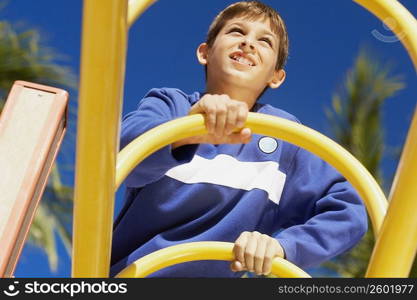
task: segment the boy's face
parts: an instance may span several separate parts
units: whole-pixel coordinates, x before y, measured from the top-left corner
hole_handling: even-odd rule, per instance
[[[272,31],[268,20],[248,20],[241,17],[229,20],[219,32],[211,48],[209,48],[205,42],[199,46],[197,53],[200,63],[207,65],[207,80],[209,84],[214,84],[219,83],[247,89],[259,94],[263,91],[266,86],[273,88],[277,87],[285,80],[285,71],[275,69],[277,61],[279,41],[275,33]]]

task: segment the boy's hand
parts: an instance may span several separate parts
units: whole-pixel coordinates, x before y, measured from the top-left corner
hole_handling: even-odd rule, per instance
[[[205,116],[205,123],[209,134],[219,137],[226,135],[230,135],[235,128],[242,128],[246,120],[248,113],[248,108],[245,102],[234,100],[225,95],[208,95],[203,96],[200,100],[191,107],[189,114],[203,113]]]
[[[203,96],[200,100],[191,107],[189,114],[193,114],[202,113],[205,118],[205,125],[208,131],[206,135],[188,138],[177,142],[173,144],[173,148],[175,148],[185,144],[202,143],[215,144],[233,144],[248,143],[251,138],[251,130],[248,128],[242,128],[246,120],[248,113],[248,107],[245,102],[234,100],[226,95],[212,95],[208,94]],[[240,130],[236,132],[232,131],[237,128]]]
[[[248,231],[242,233],[236,241],[233,250],[236,260],[232,261],[230,267],[233,272],[248,270],[246,271],[254,272],[258,275],[268,275],[271,271],[273,258],[278,257],[284,258],[284,253],[283,249],[279,243],[278,240],[269,236],[256,231],[252,232],[246,232]]]

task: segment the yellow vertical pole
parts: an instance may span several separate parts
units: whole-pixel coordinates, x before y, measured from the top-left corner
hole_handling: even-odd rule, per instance
[[[397,170],[389,198],[389,207],[374,249],[367,271],[366,277],[408,277],[417,249],[417,185],[416,181],[417,167],[417,110],[413,118],[402,155]]]
[[[380,232],[378,236],[368,268],[366,277],[408,277],[417,249],[417,185],[415,181],[417,166],[417,110],[411,124],[389,197],[389,207]],[[391,22],[392,29],[403,44],[408,52],[417,71],[417,21],[410,12],[397,1],[393,0],[376,0],[372,1],[362,0],[354,0],[368,9],[382,20],[395,19],[395,24]]]
[[[123,89],[127,42],[127,1],[113,0],[84,0],[83,9],[81,66],[81,75],[77,135],[75,193],[73,234],[72,271],[72,277],[108,277],[109,271],[115,187],[115,169],[118,141]]]

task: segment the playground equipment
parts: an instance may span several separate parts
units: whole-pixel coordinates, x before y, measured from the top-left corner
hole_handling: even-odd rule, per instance
[[[68,93],[59,89],[37,84],[21,81],[15,81],[0,117],[0,169],[3,175],[0,184],[0,245],[0,277],[8,277],[12,276],[24,244],[36,210],[47,182],[48,177],[66,131],[68,98]]]
[[[294,122],[273,116],[257,113],[249,113],[246,124],[255,133],[282,139],[311,151],[336,167],[353,185],[364,200],[371,218],[375,234],[379,232],[386,212],[387,202],[383,193],[374,179],[359,161],[335,142],[314,130]],[[122,150],[118,156],[116,170],[116,189],[134,167],[150,154],[174,141],[188,137],[207,133],[202,115],[193,115],[168,122],[152,129],[138,137]],[[233,244],[227,243],[221,247],[207,242],[198,244],[200,252],[196,251],[195,243],[189,243],[187,248],[183,245],[166,248],[144,257],[120,273],[119,276],[132,277],[141,277],[148,274],[148,269],[155,271],[153,264],[158,264],[162,267],[177,263],[191,260],[214,259],[232,260],[231,251]],[[274,273],[279,276],[294,277],[307,277],[306,273],[281,259],[275,259]],[[190,255],[185,254],[189,251]]]
[[[128,27],[140,13],[129,12],[130,19],[127,23],[127,1],[100,1],[100,6],[96,6],[95,1],[87,0],[84,4],[81,81],[77,149],[73,258],[73,277],[108,277],[115,189],[131,167],[125,167],[127,150],[117,157],[118,134],[126,48],[126,38]],[[371,216],[377,240],[367,273],[368,277],[407,277],[417,248],[417,215],[406,214],[417,211],[417,201],[412,200],[417,191],[417,185],[412,184],[413,172],[417,167],[417,114],[413,119],[390,196],[390,205],[386,214],[386,205],[382,193],[373,180],[353,158],[343,163],[343,150],[334,148],[329,150],[319,149],[324,140],[320,138],[311,144],[306,140],[299,139],[302,135],[298,129],[288,130],[293,125],[279,120],[263,123],[252,114],[246,125],[253,128],[257,132],[286,139],[317,154],[339,169],[360,192],[366,203]],[[382,20],[389,17],[397,21],[397,26],[392,29],[401,39],[417,69],[417,23],[414,17],[396,0],[355,0]],[[204,134],[204,129],[202,116],[193,116],[175,121],[168,126],[181,128],[168,130],[154,128],[165,135],[140,137],[141,147],[152,149],[142,154],[142,158],[136,158],[131,164],[136,163],[163,145],[185,137],[187,131],[191,135]],[[140,261],[119,274],[123,276],[142,275],[135,272],[135,266],[141,265]],[[231,259],[230,246],[222,248],[223,255],[217,255],[217,259]],[[130,1],[129,8],[133,7],[133,3],[141,3],[140,9],[149,6],[153,1]],[[202,260],[206,245],[202,245],[200,254],[193,257]],[[172,261],[177,263],[191,258],[184,254],[181,259]],[[102,28],[116,28],[110,32],[102,32]],[[151,254],[143,259],[155,262]],[[94,99],[100,99],[101,105],[96,107]],[[183,246],[179,253],[186,253],[188,248]],[[162,255],[157,258],[156,262],[167,257]],[[269,127],[274,121],[276,126],[274,130]],[[169,255],[179,255],[168,250]],[[296,274],[287,271],[287,276]],[[118,162],[116,171],[116,157]]]
[[[115,0],[84,0],[80,95],[78,121],[73,239],[73,254],[72,277],[109,277],[109,268],[115,191],[132,168],[146,157],[163,146],[183,138],[206,133],[202,115],[195,115],[175,120],[153,129],[139,137],[118,154],[119,128],[121,112],[128,28],[154,0],[123,1]],[[335,167],[352,183],[364,200],[377,238],[366,276],[371,277],[407,277],[417,249],[417,202],[415,198],[417,186],[413,181],[417,163],[417,113],[413,118],[389,198],[389,203],[374,179],[356,159],[336,143],[315,131],[304,126],[272,116],[251,113],[245,126],[252,128],[253,132],[282,139],[313,152]],[[212,242],[200,242],[174,246],[154,252],[142,258],[119,273],[119,277],[142,277],[166,266],[191,260],[212,259],[233,260],[232,243]],[[398,25],[392,29],[404,44],[417,70],[417,21],[397,0],[353,0],[384,20],[391,17]],[[272,273],[285,277],[310,277],[306,273],[286,260],[275,258]],[[109,27],[113,30],[102,30]]]

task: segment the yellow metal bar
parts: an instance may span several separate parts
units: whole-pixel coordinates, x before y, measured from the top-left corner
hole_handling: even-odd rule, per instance
[[[395,20],[395,23],[387,22],[386,25],[390,26],[395,25],[390,28],[396,35],[403,44],[411,58],[417,70],[417,21],[415,18],[402,4],[395,0],[353,0],[367,9],[380,19],[381,21]]]
[[[388,211],[379,235],[376,242],[367,272],[366,277],[407,277],[410,271],[417,249],[417,185],[415,182],[415,178],[417,167],[417,110],[412,121],[402,155],[390,193]],[[377,0],[373,1],[355,0],[373,13],[379,18],[384,21],[390,18],[395,21],[395,27],[391,28],[405,47],[409,54],[417,71],[417,21],[408,10],[397,1],[393,0]]]
[[[156,2],[156,0],[129,0],[128,5],[128,26],[130,27],[149,6]]]
[[[226,242],[194,242],[192,243],[185,243],[161,249],[141,258],[130,265],[116,276],[120,278],[143,278],[163,268],[176,264],[190,261],[203,260],[223,260],[230,261],[234,259],[233,251],[232,251],[234,244]],[[284,259],[278,257],[273,260],[272,271],[271,273],[277,276],[289,278],[298,277],[307,278],[311,277],[306,272]]]
[[[360,162],[342,147],[335,142],[318,132],[300,124],[281,118],[269,115],[257,113],[249,113],[246,124],[255,133],[275,137],[299,146],[319,156],[338,170],[356,189],[366,204],[373,226],[375,233],[379,233],[387,207],[387,202],[385,196],[373,177]],[[166,145],[187,137],[206,134],[203,115],[199,114],[176,119],[161,125],[141,135],[133,141],[118,154],[116,170],[116,186],[117,188],[133,168],[149,155]]]
[[[417,251],[417,186],[416,182],[417,166],[417,110],[413,118],[404,148],[397,170],[391,190],[389,198],[389,208],[371,257],[367,272],[366,277],[408,277],[412,265]]]
[[[73,238],[73,252],[72,277],[107,277],[109,273],[110,255],[114,201],[114,191],[116,155],[118,148],[118,130],[120,121],[125,64],[127,37],[127,2],[116,0],[84,0],[83,23],[80,92],[78,114],[77,145]]]

